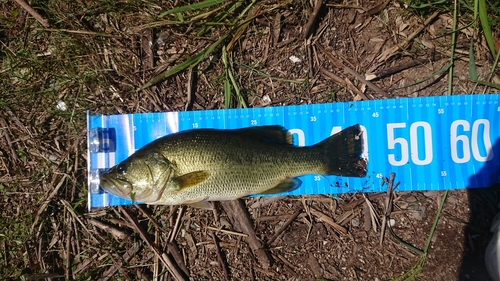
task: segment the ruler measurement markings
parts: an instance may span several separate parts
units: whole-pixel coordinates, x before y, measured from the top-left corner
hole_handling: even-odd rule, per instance
[[[490,164],[485,159],[495,143],[498,137],[498,131],[490,132],[493,128],[492,124],[498,124],[500,108],[498,104],[498,95],[483,95],[479,96],[450,96],[411,99],[311,105],[260,109],[260,118],[251,118],[256,109],[239,109],[232,112],[228,110],[203,111],[202,118],[196,120],[196,116],[186,112],[179,112],[177,118],[178,127],[182,128],[185,121],[191,124],[195,120],[199,122],[198,126],[211,127],[222,122],[242,127],[250,126],[250,120],[262,120],[270,124],[283,124],[287,128],[295,127],[306,132],[303,137],[308,143],[319,138],[323,139],[323,135],[316,133],[325,127],[325,132],[341,123],[343,129],[353,123],[360,123],[365,128],[369,147],[375,149],[371,154],[369,167],[372,178],[362,182],[356,179],[328,177],[339,182],[341,191],[354,191],[365,188],[366,181],[373,185],[368,191],[381,190],[376,186],[380,179],[379,175],[389,169],[410,178],[400,190],[428,188],[436,190],[469,186],[467,175],[472,171],[481,173],[481,166],[493,171],[499,165],[498,154]],[[168,125],[168,129],[159,127],[174,119],[156,112],[153,119],[143,118],[143,114],[133,114],[129,120],[113,123],[108,116],[93,117],[89,119],[89,128],[97,127],[108,128],[115,126],[129,128],[127,134],[133,137],[118,138],[116,145],[123,146],[118,143],[128,143],[124,146],[142,147],[150,137],[144,138],[143,129],[153,131],[153,138],[174,131],[175,125]],[[450,133],[452,125],[458,128],[457,135],[468,140],[466,147],[458,152],[458,159],[466,157],[464,153],[469,153],[467,161],[461,164],[447,158],[457,144]],[[400,145],[407,146],[410,153],[414,150],[413,155],[409,157],[409,169],[404,165],[387,167],[387,156],[394,153],[395,157],[403,156],[397,151]],[[313,187],[311,192],[324,192],[332,189],[327,179],[312,177],[309,184]],[[104,156],[104,166],[118,162],[122,156],[109,154]],[[471,184],[476,186],[490,179],[471,175]],[[91,170],[95,165],[95,161],[103,163],[91,151],[89,159]],[[420,169],[417,175],[426,175],[430,173],[431,182],[422,181],[415,174],[415,169]],[[425,134],[431,134],[432,150],[427,151]],[[388,142],[397,139],[396,147],[388,148]],[[290,116],[289,108],[293,108],[293,122],[285,118]],[[300,117],[308,119],[307,126],[299,126],[304,120]],[[388,128],[393,131],[393,139],[389,139]],[[341,116],[343,123],[339,122],[335,115]],[[397,123],[405,123],[403,126],[393,126]],[[399,119],[406,115],[407,121]],[[329,119],[327,113],[334,113]],[[293,124],[297,126],[287,126],[286,123]],[[416,112],[412,119],[412,110]],[[416,139],[416,143],[412,144],[412,139]],[[419,166],[429,165],[425,169]],[[92,197],[92,201],[97,202],[96,198]],[[220,118],[226,114],[228,118]],[[282,114],[275,113],[281,110]],[[312,134],[316,139],[310,137]]]

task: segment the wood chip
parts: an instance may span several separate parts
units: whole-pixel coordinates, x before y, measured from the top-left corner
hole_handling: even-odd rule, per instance
[[[221,229],[217,228],[208,226],[207,229],[213,230],[213,231],[217,232],[221,232],[233,235],[236,235],[244,237],[248,237],[248,235],[243,233],[236,232],[223,229],[219,228]]]
[[[344,236],[348,234],[348,233],[347,229],[336,223],[333,219],[321,212],[312,208],[310,208],[310,212],[320,220],[331,226],[336,232]]]
[[[277,231],[276,232],[267,242],[268,245],[271,245],[277,237],[283,233],[288,227],[300,214],[302,212],[302,208],[301,207],[297,207],[297,209],[295,213],[291,216],[281,228]]]
[[[226,259],[221,250],[219,246],[218,239],[217,239],[215,234],[211,233],[208,234],[212,237],[218,259],[219,264],[223,270],[224,274],[225,280],[230,280],[229,271]]]
[[[311,31],[317,16],[320,10],[323,5],[323,0],[317,0],[315,5],[314,8],[314,9],[309,18],[308,21],[304,27],[301,37],[302,40],[306,39],[312,31]]]
[[[125,216],[135,227],[137,231],[142,239],[148,246],[158,257],[162,261],[165,266],[174,277],[176,280],[180,281],[189,280],[189,277],[186,276],[172,258],[165,253],[160,251],[158,247],[153,242],[151,238],[138,222],[136,218],[132,216],[132,215],[125,207],[119,206],[118,208]]]
[[[250,247],[254,252],[258,259],[262,267],[266,269],[270,266],[271,262],[271,258],[269,253],[264,249],[264,245],[257,237],[254,230],[252,221],[248,212],[248,210],[244,205],[242,199],[226,201],[220,201],[226,213],[229,217],[235,229],[248,235],[246,239]]]
[[[408,37],[405,41],[392,47],[392,48],[388,49],[378,56],[377,59],[380,62],[386,61],[393,56],[400,50],[404,50],[408,47],[410,42],[419,34],[433,21],[439,16],[440,12],[441,11],[436,11],[425,21],[423,25],[411,34]]]
[[[110,233],[115,239],[119,240],[123,240],[127,241],[130,237],[128,233],[113,226],[95,219],[90,219],[89,222],[91,224],[106,232]]]
[[[308,259],[307,262],[308,265],[311,270],[316,278],[323,276],[323,270],[317,260],[313,253],[309,253]]]

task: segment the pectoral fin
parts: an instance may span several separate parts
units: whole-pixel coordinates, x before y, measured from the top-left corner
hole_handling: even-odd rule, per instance
[[[279,184],[272,188],[266,191],[259,193],[262,194],[274,194],[286,192],[294,190],[298,188],[302,183],[302,181],[298,179],[294,178],[290,179],[287,179],[280,182]]]
[[[206,171],[196,171],[173,178],[171,182],[175,184],[177,190],[180,190],[194,186],[195,186],[205,181],[210,175],[210,173]]]

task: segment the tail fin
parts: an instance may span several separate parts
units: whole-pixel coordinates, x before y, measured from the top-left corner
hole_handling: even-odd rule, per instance
[[[366,165],[367,167],[367,161],[360,156],[364,150],[364,142],[363,133],[359,125],[356,125],[349,127],[317,144],[317,146],[323,150],[327,160],[327,165],[326,170],[327,174],[354,177],[364,177],[367,172]]]

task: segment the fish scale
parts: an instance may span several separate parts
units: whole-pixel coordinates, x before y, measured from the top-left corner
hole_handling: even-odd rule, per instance
[[[249,137],[242,137],[231,131],[217,131],[199,130],[191,131],[192,135],[182,135],[187,138],[180,142],[173,142],[161,148],[164,157],[171,159],[176,167],[175,175],[181,175],[193,172],[207,170],[212,176],[198,186],[179,192],[174,190],[170,193],[165,192],[161,200],[167,202],[173,198],[179,196],[175,200],[183,201],[187,198],[197,198],[201,193],[209,197],[204,200],[215,200],[236,198],[262,192],[277,185],[288,177],[295,177],[302,174],[323,174],[325,170],[321,161],[323,157],[317,149],[286,146],[270,143]],[[223,151],[219,151],[218,147],[222,147]]]
[[[163,204],[167,205],[186,204],[220,200],[229,200],[260,193],[276,193],[292,190],[300,186],[300,181],[294,178],[303,175],[311,174],[356,176],[361,177],[366,174],[366,161],[361,158],[364,144],[360,127],[356,125],[330,137],[315,145],[304,147],[293,146],[287,136],[283,127],[277,126],[255,127],[245,129],[231,130],[200,129],[187,131],[166,136],[156,140],[142,148],[121,163],[101,175],[101,186],[110,193],[123,198],[141,201],[150,204]]]

